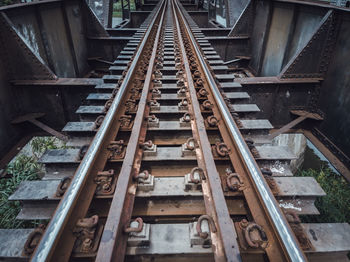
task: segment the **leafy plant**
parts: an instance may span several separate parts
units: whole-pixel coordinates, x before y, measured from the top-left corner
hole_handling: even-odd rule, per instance
[[[303,222],[318,223],[333,223],[350,222],[350,187],[346,180],[341,176],[337,174],[327,167],[322,167],[319,171],[311,169],[305,170],[298,173],[299,176],[310,176],[314,177],[323,189],[327,195],[319,198],[315,202],[316,206],[320,212],[320,215],[314,216],[302,216]]]
[[[37,159],[39,159],[46,150],[51,149],[56,149],[60,148],[57,143],[57,138],[53,137],[36,137],[34,138],[33,138],[30,145],[31,145],[32,152],[34,157]]]
[[[31,180],[36,180],[40,179],[39,174],[43,171],[43,167],[38,162],[38,160],[47,149],[55,149],[65,147],[65,145],[59,145],[58,140],[53,137],[34,137],[30,143],[32,156],[21,153],[12,161],[9,164],[7,168],[7,172],[12,177],[0,179],[0,228],[15,228],[36,227],[41,221],[23,221],[15,219],[20,210],[21,206],[20,201],[9,201],[8,199],[15,191],[22,181]]]
[[[8,165],[7,172],[13,175],[9,178],[4,178],[0,180],[0,228],[13,228],[24,227],[33,225],[33,223],[15,220],[15,218],[20,210],[20,201],[9,201],[8,199],[11,194],[16,190],[18,186],[22,181],[29,180],[36,180],[40,177],[38,175],[41,171],[41,166],[37,162],[36,158],[21,154],[13,161]]]

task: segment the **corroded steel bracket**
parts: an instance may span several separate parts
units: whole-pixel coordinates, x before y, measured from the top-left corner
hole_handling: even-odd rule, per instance
[[[44,64],[39,56],[33,52],[21,35],[17,33],[14,26],[10,20],[4,12],[0,12],[0,52],[3,53],[2,57],[5,57],[7,62],[7,69],[11,79],[22,80],[34,79],[51,80],[56,80],[57,76],[53,73],[49,67]]]

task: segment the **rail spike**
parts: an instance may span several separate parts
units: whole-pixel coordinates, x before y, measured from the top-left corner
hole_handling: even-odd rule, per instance
[[[303,131],[311,139],[322,134],[313,127],[316,121],[330,121],[329,116],[318,109],[319,97],[338,89],[343,75],[339,67],[336,75],[327,73],[327,68],[335,68],[329,58],[336,59],[350,41],[346,37],[347,27],[342,24],[349,11],[317,3],[279,2],[277,7],[266,0],[257,1],[272,8],[257,8],[252,0],[217,1],[215,6],[209,3],[209,18],[223,1],[229,14],[234,5],[239,16],[229,37],[219,36],[227,31],[212,19],[208,22],[211,28],[202,29],[204,14],[208,11],[202,1],[161,0],[157,1],[135,1],[136,12],[131,11],[130,0],[121,1],[123,21],[117,28],[102,27],[88,5],[88,1],[55,1],[49,0],[0,8],[0,68],[8,70],[9,76],[0,77],[1,95],[0,104],[7,117],[1,119],[1,137],[16,141],[23,132],[42,130],[60,139],[63,143],[46,150],[38,160],[44,170],[42,180],[17,181],[17,175],[0,171],[5,176],[4,181],[18,182],[18,188],[8,199],[21,203],[22,209],[17,218],[23,220],[43,219],[51,222],[36,228],[0,229],[0,259],[43,261],[114,261],[152,259],[158,261],[168,259],[230,261],[283,261],[302,262],[314,257],[329,261],[336,252],[337,260],[350,249],[350,226],[345,223],[302,223],[298,215],[314,215],[318,212],[309,196],[320,197],[325,193],[314,178],[293,176],[290,162],[296,157],[285,147],[280,145],[284,139],[274,138],[303,122],[312,132]],[[24,77],[31,73],[34,66],[54,69],[58,79],[46,79],[44,75],[34,75],[30,81]],[[272,74],[271,60],[287,64],[279,76]],[[112,1],[103,1],[103,14],[112,13]],[[47,9],[59,19],[57,23],[47,23]],[[271,44],[279,42],[283,37],[286,42],[274,54]],[[322,92],[323,85],[334,81],[334,90]],[[286,122],[290,117],[292,121],[275,131],[271,125]],[[28,18],[38,17],[38,26],[30,26]],[[226,14],[227,26],[233,26],[231,16]],[[328,146],[340,156],[339,150],[328,141]],[[315,47],[320,55],[308,59]],[[342,68],[346,69],[348,55],[343,57]],[[8,99],[13,92],[17,95],[15,103]],[[273,123],[259,116],[272,116]],[[10,124],[5,121],[10,115],[15,117]],[[289,16],[280,20],[281,10]],[[285,72],[294,66],[299,72]],[[343,40],[343,45],[334,44],[338,38]],[[103,17],[104,21],[111,25],[110,17]],[[55,41],[55,33],[65,41]],[[304,101],[309,103],[301,107],[294,107]],[[63,127],[60,133],[51,127]],[[305,11],[312,16],[297,15]],[[40,114],[30,105],[37,105]],[[311,28],[302,31],[306,23]],[[305,19],[313,19],[311,26]],[[83,99],[80,107],[75,104]],[[1,147],[7,148],[8,140]],[[307,66],[308,73],[301,72]],[[17,110],[6,108],[8,104]],[[64,125],[65,118],[71,120]]]

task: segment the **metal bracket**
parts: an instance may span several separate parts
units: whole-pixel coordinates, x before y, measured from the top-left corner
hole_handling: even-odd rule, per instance
[[[193,190],[194,191],[202,190],[202,186],[201,181],[206,179],[203,169],[199,168],[200,167],[196,167],[192,169],[190,173],[185,175],[184,178],[184,183],[185,191]]]
[[[197,145],[197,143],[194,138],[190,138],[183,144],[182,145],[182,156],[191,156],[196,154],[195,149]]]
[[[43,63],[41,58],[33,52],[21,35],[16,32],[15,27],[11,20],[7,16],[4,12],[0,12],[0,51],[5,56],[8,63],[6,70],[7,69],[10,75],[9,78],[18,80],[23,79],[23,80],[34,79],[53,80],[57,80],[57,77],[47,65]]]
[[[229,148],[228,147],[225,143],[221,142],[216,142],[216,144],[212,146],[212,152],[214,157],[217,158],[222,158],[226,157],[231,153],[231,149]]]
[[[249,0],[246,5],[243,9],[240,16],[239,17],[235,22],[234,26],[232,23],[233,18],[230,14],[229,20],[230,18],[230,25],[232,28],[228,35],[228,37],[232,37],[243,36],[249,35],[252,28],[253,21],[254,19],[252,13],[253,15],[253,1]],[[229,0],[228,2],[229,4],[228,9],[232,8],[236,8],[238,7],[233,7]]]
[[[138,181],[137,186],[138,190],[148,192],[148,191],[152,191],[154,188],[154,176],[153,176],[146,170],[143,171],[138,174],[139,175],[134,176],[134,179]]]
[[[155,99],[153,99],[149,102],[151,111],[159,111],[160,109],[160,103]]]
[[[307,235],[304,231],[303,227],[301,226],[301,222],[299,217],[298,216],[294,211],[289,210],[284,212],[287,220],[296,237],[297,238],[300,245],[303,250],[309,250],[307,251],[313,250],[313,248],[312,244]]]
[[[72,178],[73,177],[65,177],[63,178],[62,178],[58,186],[57,185],[56,193],[56,197],[62,197],[69,186],[71,182]]]
[[[155,115],[151,115],[147,117],[148,123],[147,121],[148,127],[154,127],[158,128],[159,126],[159,120]]]
[[[98,172],[96,177],[94,181],[98,185],[96,189],[96,195],[109,195],[113,194],[115,189],[116,183],[116,179],[114,179],[114,177],[115,173],[113,169],[111,169],[107,171],[102,171]]]
[[[24,247],[22,253],[25,256],[29,256],[33,253],[41,238],[44,233],[45,229],[45,225],[41,224],[31,232],[28,237],[24,245]]]
[[[188,110],[188,105],[189,103],[187,99],[185,98],[183,98],[181,102],[178,103],[178,106],[179,110]]]
[[[336,15],[334,10],[329,10],[323,18],[319,26],[310,39],[298,53],[293,57],[290,60],[282,70],[278,77],[282,79],[293,78],[321,78],[328,69],[329,58],[333,51],[336,40],[336,36],[337,30],[336,26],[337,22]],[[317,52],[317,57],[315,56],[314,52]],[[311,73],[304,73],[305,71]]]
[[[191,117],[189,113],[185,113],[183,117],[180,118],[180,127],[190,127],[191,125]]]
[[[211,243],[210,232],[215,233],[217,232],[217,229],[215,225],[214,221],[212,217],[208,215],[203,215],[201,216],[200,216],[197,222],[191,223],[190,224],[190,234],[191,246],[196,245],[201,245],[205,248],[209,248],[211,247]]]
[[[111,152],[109,158],[110,160],[114,160],[123,159],[125,155],[126,151],[126,147],[124,144],[124,140],[121,140],[117,141],[111,141],[110,144],[107,149]]]
[[[143,150],[144,157],[145,156],[156,156],[157,154],[157,145],[155,144],[150,140],[147,140],[149,141],[140,144]]]
[[[132,126],[133,126],[133,122],[132,117],[131,115],[122,115],[119,120],[121,122],[120,126],[121,130],[131,130]]]
[[[99,217],[96,215],[89,218],[78,219],[76,226],[73,230],[73,235],[74,233],[77,237],[74,245],[73,252],[75,256],[84,255],[84,254],[96,252],[103,230],[103,225],[99,224]]]
[[[128,99],[125,104],[126,108],[126,112],[132,113],[130,112],[136,112],[138,107],[136,103],[136,100],[130,99]]]
[[[240,222],[235,222],[235,225],[239,242],[240,245],[243,250],[252,249],[266,249],[268,245],[268,240],[265,232],[261,226],[253,222],[249,222],[245,219],[244,219]]]
[[[184,86],[182,87],[178,90],[177,94],[179,98],[185,98],[186,96],[187,88]]]
[[[135,247],[139,247],[141,246],[146,247],[150,245],[150,228],[151,230],[150,224],[147,224],[143,222],[142,218],[138,217],[128,225],[124,228],[124,232],[129,234],[129,237],[127,241],[127,245],[130,246]]]

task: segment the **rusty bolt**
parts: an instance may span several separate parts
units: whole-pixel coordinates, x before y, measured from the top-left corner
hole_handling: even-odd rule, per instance
[[[209,225],[210,231],[214,233],[218,232],[217,231],[217,229],[215,225],[214,221],[212,217],[208,215],[203,215],[201,216],[200,216],[197,222],[196,229],[197,232],[200,237],[204,239],[208,238],[209,234],[206,232],[202,232],[201,225],[201,224],[203,220],[207,220]]]
[[[241,178],[238,173],[235,173],[227,172],[227,176],[226,181],[227,185],[230,190],[235,192],[236,191],[240,190],[240,188],[244,185]]]
[[[205,110],[209,110],[213,108],[213,104],[208,100],[205,100],[202,104],[203,109]]]
[[[90,229],[96,227],[98,223],[99,219],[100,218],[96,215],[91,216],[93,217],[87,218],[79,219],[76,224],[77,227],[86,228]]]
[[[240,227],[242,228],[246,228],[247,227],[249,223],[247,219],[242,219],[240,222]]]
[[[195,149],[195,145],[196,143],[195,139],[191,137],[192,138],[188,138],[185,144],[186,145],[186,149],[188,150],[192,150],[191,151]]]
[[[187,106],[188,105],[188,101],[185,97],[183,100],[182,98],[181,105],[182,106]]]
[[[190,122],[191,121],[191,117],[189,113],[185,113],[183,117],[183,121],[186,122]]]
[[[272,176],[273,174],[270,168],[266,167],[265,167],[261,168],[261,170],[262,174],[268,176]]]
[[[218,119],[213,115],[209,116],[208,116],[206,120],[209,126],[212,127],[216,127],[218,124]]]
[[[96,129],[100,127],[103,121],[105,116],[103,115],[101,115],[97,117],[94,123],[94,125]]]
[[[143,143],[141,143],[141,145],[144,150],[148,150],[152,148],[153,146],[153,142],[150,140],[147,141]]]
[[[85,238],[83,241],[81,248],[82,253],[83,252],[87,252],[91,250],[92,249],[92,245],[93,243],[92,239],[88,238]]]
[[[30,256],[33,252],[40,241],[45,229],[45,225],[41,224],[39,226],[30,233],[24,245],[23,253],[27,256]]]
[[[230,150],[226,144],[222,142],[217,142],[215,145],[216,151],[219,156],[224,157],[228,156],[230,152]]]
[[[86,153],[89,147],[89,145],[87,144],[85,145],[84,145],[80,148],[79,153],[79,159],[82,160]]]
[[[138,223],[138,227],[130,227],[130,225],[131,223],[127,225],[124,227],[124,231],[125,233],[136,232],[141,232],[143,228],[143,222],[142,218],[139,217],[137,218],[133,221]]]
[[[260,225],[259,225],[255,223],[249,223],[247,227],[245,229],[245,239],[248,245],[253,248],[257,248],[261,247],[263,248],[267,246],[264,246],[264,242],[268,241],[267,240],[267,237],[265,232]],[[252,234],[253,230],[257,230],[258,232],[258,237],[257,235],[253,235],[258,239],[252,239]]]
[[[69,186],[71,182],[71,177],[65,177],[63,178],[62,178],[58,186],[57,187],[56,192],[56,196],[59,197],[63,196]]]
[[[150,175],[148,171],[146,170],[142,171],[141,173],[137,174],[136,173],[133,177],[133,178],[136,182],[137,181],[143,182],[148,179]]]
[[[201,180],[205,180],[205,177],[203,169],[199,168],[200,167],[196,167],[192,169],[190,173],[190,181],[195,184],[198,184]],[[195,173],[198,173],[199,177],[199,179],[197,178],[195,178]]]

